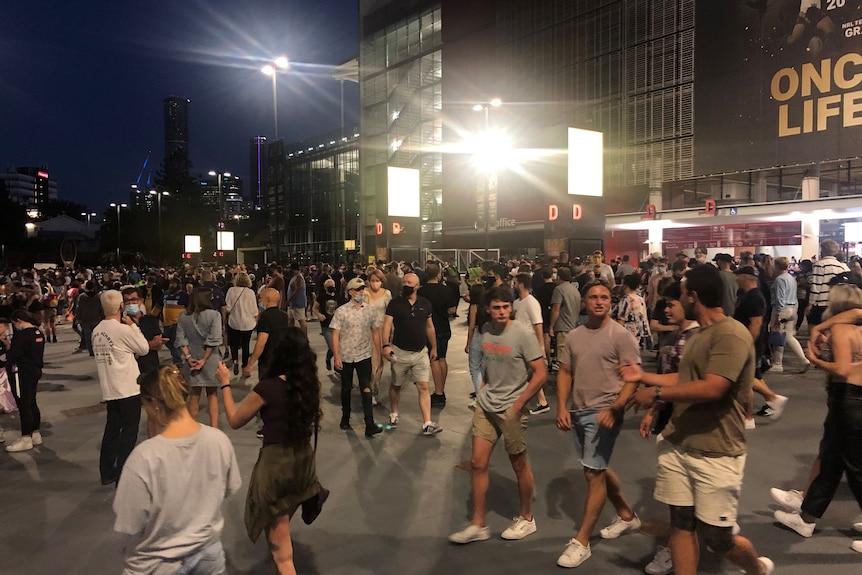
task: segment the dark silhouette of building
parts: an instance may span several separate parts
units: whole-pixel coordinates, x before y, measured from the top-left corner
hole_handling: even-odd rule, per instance
[[[166,173],[174,173],[186,170],[189,164],[189,99],[170,96],[163,100],[164,122],[164,168]]]

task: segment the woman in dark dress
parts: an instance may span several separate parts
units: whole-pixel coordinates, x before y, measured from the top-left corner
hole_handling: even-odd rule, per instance
[[[243,427],[259,413],[263,423],[263,445],[251,476],[246,504],[245,521],[247,532],[253,543],[265,532],[275,562],[281,575],[295,574],[290,528],[290,519],[301,504],[303,521],[308,525],[317,517],[329,493],[317,480],[315,465],[316,438],[321,416],[316,357],[303,330],[291,326],[275,341],[270,373],[275,375],[259,382],[239,406],[235,405],[230,388],[230,372],[222,361],[216,374],[221,386],[227,420],[233,429]]]

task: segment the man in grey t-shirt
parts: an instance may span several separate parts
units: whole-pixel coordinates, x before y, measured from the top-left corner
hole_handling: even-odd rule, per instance
[[[527,459],[525,435],[528,416],[523,413],[528,402],[544,384],[547,374],[542,348],[534,334],[521,324],[511,319],[512,307],[512,294],[505,286],[491,288],[487,297],[486,309],[490,318],[482,331],[482,347],[484,367],[483,383],[477,394],[477,404],[473,417],[472,462],[473,510],[470,524],[449,536],[450,542],[462,544],[489,539],[490,535],[486,522],[486,495],[488,487],[488,465],[493,450],[501,435],[517,480],[520,499],[520,514],[502,534],[503,539],[514,540],[521,539],[537,530],[532,513],[533,475]]]
[[[611,525],[601,530],[601,538],[610,539],[618,537],[626,531],[640,527],[640,521],[623,497],[621,483],[609,464],[615,441],[621,427],[626,403],[638,385],[625,383],[616,371],[621,365],[640,364],[640,355],[637,342],[630,332],[610,318],[611,290],[607,283],[597,282],[588,285],[584,293],[587,322],[568,334],[559,358],[560,368],[557,380],[558,409],[557,428],[566,431],[573,430],[581,447],[582,461],[587,487],[583,519],[579,530],[557,562],[559,566],[572,568],[578,566],[591,556],[589,541],[607,499],[614,505],[618,516]],[[573,413],[568,410],[570,397],[574,408]]]
[[[560,268],[558,272],[557,283],[551,298],[551,310],[549,330],[549,336],[552,340],[556,339],[556,356],[559,361],[566,335],[577,327],[581,303],[580,291],[576,285],[571,282],[572,278],[571,271],[567,268]]]

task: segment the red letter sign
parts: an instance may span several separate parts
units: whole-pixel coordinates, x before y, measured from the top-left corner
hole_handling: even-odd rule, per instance
[[[581,220],[583,215],[583,210],[581,205],[579,204],[574,204],[573,207],[573,220]]]
[[[557,205],[552,204],[548,206],[548,221],[554,221],[558,218],[559,210]]]

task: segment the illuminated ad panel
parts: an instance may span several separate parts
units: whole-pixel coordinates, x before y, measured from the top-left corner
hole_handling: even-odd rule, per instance
[[[862,0],[804,0],[800,2],[697,2],[695,6],[694,93],[694,175],[714,174],[857,157],[862,146]],[[681,92],[661,106],[674,105],[681,125],[689,116],[690,94]]]
[[[217,234],[217,250],[230,251],[235,249],[234,244],[234,232],[226,231],[218,231]]]
[[[844,225],[844,243],[857,243],[862,242],[862,222],[846,222]]]
[[[599,132],[573,128],[569,127],[568,132],[568,194],[597,197],[603,197],[603,134]]]
[[[388,216],[416,218],[420,217],[420,177],[419,170],[406,168],[388,167]]]
[[[201,240],[200,236],[196,235],[184,235],[184,244],[185,248],[184,251],[190,253],[201,253]]]

